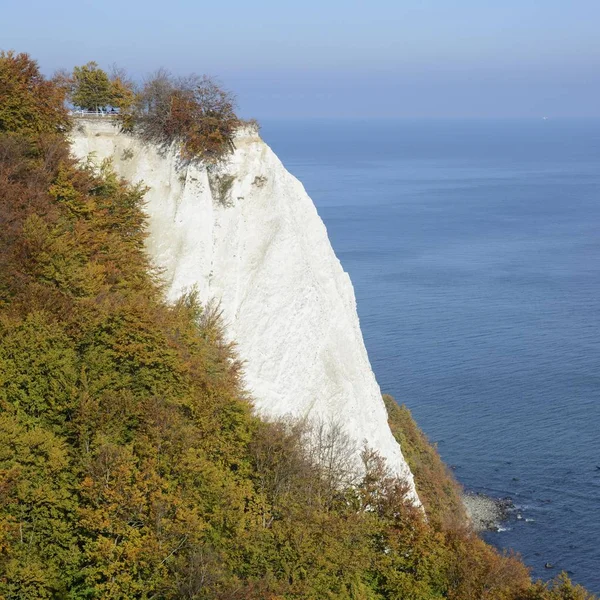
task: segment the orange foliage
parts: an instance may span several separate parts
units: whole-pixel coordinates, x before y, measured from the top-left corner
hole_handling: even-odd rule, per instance
[[[64,105],[65,93],[63,88],[51,81],[46,80],[40,73],[37,63],[24,53],[17,54],[12,51],[0,51],[0,132],[31,133],[35,134],[50,133],[66,129],[69,125],[68,113]]]

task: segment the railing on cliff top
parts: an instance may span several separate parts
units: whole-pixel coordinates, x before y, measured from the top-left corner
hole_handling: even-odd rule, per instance
[[[115,118],[120,114],[116,111],[112,112],[99,110],[100,111],[80,110],[71,110],[70,113],[73,116],[85,117],[110,118]]]

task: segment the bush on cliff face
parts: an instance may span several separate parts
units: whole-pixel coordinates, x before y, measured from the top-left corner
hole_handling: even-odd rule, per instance
[[[173,305],[164,304],[161,287],[144,252],[143,188],[126,186],[106,165],[97,173],[73,163],[66,140],[60,134],[40,136],[29,120],[16,119],[0,137],[0,496],[0,597],[7,600],[70,599],[216,599],[225,600],[450,598],[456,600],[588,600],[584,593],[565,580],[552,588],[531,585],[525,568],[515,558],[501,556],[470,532],[426,522],[406,500],[404,484],[389,475],[381,458],[364,449],[365,476],[353,484],[339,477],[346,450],[342,432],[333,429],[309,433],[298,423],[265,423],[254,417],[240,380],[240,365],[231,346],[224,341],[218,316],[188,295]],[[14,98],[0,97],[0,110],[15,105]]]

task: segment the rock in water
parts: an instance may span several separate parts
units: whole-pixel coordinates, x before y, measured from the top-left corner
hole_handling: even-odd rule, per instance
[[[388,426],[386,410],[366,352],[358,319],[352,284],[333,251],[325,227],[301,183],[290,174],[253,128],[241,130],[235,141],[236,149],[225,166],[210,175],[202,165],[182,165],[174,148],[164,153],[120,132],[110,121],[81,119],[72,133],[73,154],[82,159],[90,155],[96,162],[111,157],[117,173],[133,184],[142,180],[150,189],[146,195],[149,224],[148,250],[156,265],[164,270],[170,301],[196,286],[202,302],[219,301],[229,338],[237,343],[241,358],[245,361],[245,379],[258,411],[270,417],[293,415],[339,423],[359,447],[365,442],[387,459],[389,466],[409,483],[412,500],[419,504],[411,473]]]

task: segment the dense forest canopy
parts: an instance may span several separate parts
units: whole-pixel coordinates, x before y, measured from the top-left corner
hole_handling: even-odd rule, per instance
[[[340,477],[348,446],[340,427],[288,421],[269,423],[257,419],[240,380],[240,363],[232,346],[224,341],[218,314],[189,294],[170,306],[165,303],[159,277],[145,254],[146,217],[143,211],[144,186],[133,187],[118,179],[107,162],[99,170],[74,162],[69,153],[64,78],[45,79],[30,56],[9,52],[0,54],[0,598],[7,600],[70,599],[327,599],[582,600],[592,597],[564,577],[550,585],[532,584],[527,570],[516,557],[499,554],[471,532],[458,503],[454,482],[411,419],[388,398],[391,427],[405,445],[429,519],[405,501],[405,484],[390,475],[382,459],[366,447],[362,453],[365,470],[360,477]]]

